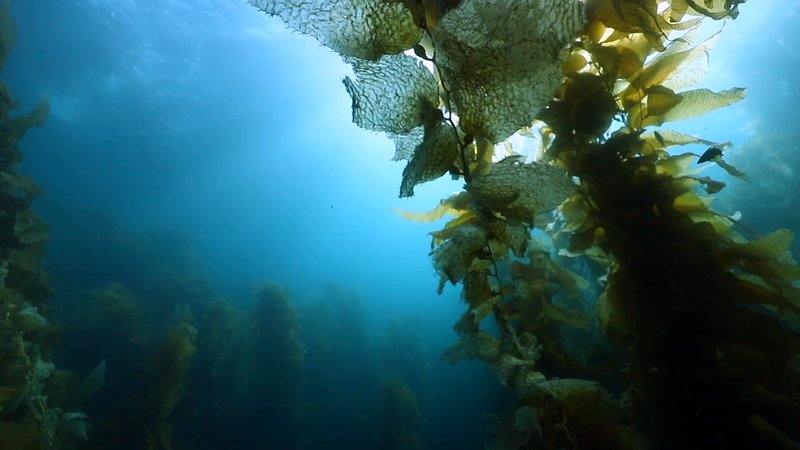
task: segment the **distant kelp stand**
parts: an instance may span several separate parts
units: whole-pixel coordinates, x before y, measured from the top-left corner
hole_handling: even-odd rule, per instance
[[[352,98],[353,122],[366,129],[385,132],[396,144],[395,160],[407,160],[399,195],[412,196],[416,185],[447,175],[461,179],[465,188],[428,213],[402,213],[411,220],[432,221],[447,215],[455,217],[433,235],[432,261],[444,284],[461,284],[468,310],[455,326],[461,340],[443,354],[444,360],[479,359],[493,366],[500,380],[518,394],[518,407],[496,421],[490,448],[671,449],[800,448],[800,340],[794,324],[800,311],[799,269],[789,252],[794,233],[785,229],[760,237],[712,207],[713,195],[726,186],[690,168],[702,155],[676,150],[689,144],[718,150],[709,161],[744,181],[749,177],[723,160],[722,150],[731,144],[686,135],[662,125],[696,117],[742,100],[746,90],[691,89],[708,72],[708,54],[718,35],[696,42],[701,21],[737,18],[740,1],[575,0],[431,1],[335,0],[324,5],[286,0],[250,0],[253,5],[340,53],[355,73],[343,81]]]

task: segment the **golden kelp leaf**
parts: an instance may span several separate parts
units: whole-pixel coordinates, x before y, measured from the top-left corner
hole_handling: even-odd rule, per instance
[[[660,86],[654,86],[645,90],[647,97],[647,112],[649,116],[663,116],[683,100],[683,99],[670,89]]]
[[[460,143],[455,130],[449,122],[441,122],[431,127],[426,126],[423,141],[415,150],[413,157],[404,170],[400,190],[400,197],[409,197],[414,195],[414,186],[421,183],[438,179],[452,168],[460,147]]]
[[[422,222],[429,223],[441,219],[446,213],[455,216],[459,216],[465,212],[472,197],[466,192],[461,192],[446,199],[441,200],[438,206],[434,209],[428,212],[411,212],[395,209],[396,212],[408,220],[416,222]]]
[[[352,100],[353,122],[363,128],[376,131],[384,131],[398,134],[407,133],[422,125],[427,114],[433,114],[432,107],[438,100],[438,88],[433,74],[416,58],[403,54],[385,56],[376,62],[352,58],[346,60],[352,64],[355,78],[346,77],[343,82]]]
[[[679,89],[696,83],[705,75],[708,65],[708,51],[716,43],[719,33],[715,34],[694,48],[690,48],[696,36],[696,30],[690,30],[681,37],[673,41],[669,47],[650,62],[646,66],[637,77],[631,80],[631,84],[620,95],[626,108],[644,96],[647,89],[654,86],[663,86],[673,90]]]
[[[698,180],[692,177],[684,176],[674,178],[672,182],[674,193],[677,197],[678,196],[688,193],[694,193],[699,183]]]
[[[553,165],[540,163],[522,164],[517,157],[509,157],[497,163],[488,174],[475,178],[467,187],[467,191],[472,193],[477,203],[510,219],[514,219],[532,225],[536,215],[554,209],[576,191],[575,185],[563,170]]]
[[[48,117],[50,110],[49,97],[44,97],[32,112],[26,115],[16,117],[12,118],[9,122],[3,125],[3,128],[17,141],[21,140],[29,129],[33,127],[42,127]]]
[[[433,241],[432,243],[433,247],[438,246],[453,236],[458,228],[464,225],[471,224],[476,224],[480,222],[480,217],[472,211],[468,210],[460,216],[448,222],[442,230],[435,231],[430,233],[433,237]]]
[[[672,121],[687,120],[735,103],[743,99],[746,94],[746,89],[742,88],[733,88],[719,92],[714,92],[708,89],[699,89],[678,93],[684,98],[679,104],[663,116],[663,121],[667,122]]]
[[[691,219],[696,223],[703,222],[710,224],[717,235],[734,242],[741,242],[745,241],[744,237],[732,229],[734,222],[732,219],[724,215],[710,211],[690,211],[688,214]]]
[[[718,20],[727,18],[736,19],[739,13],[738,9],[738,5],[745,2],[747,0],[682,0],[681,3],[684,3],[690,7],[689,14],[706,16]]]
[[[688,169],[696,159],[696,155],[693,153],[684,153],[679,155],[671,156],[667,158],[659,160],[656,164],[656,173],[660,175],[664,175],[673,177],[677,177],[694,172]]]
[[[715,163],[729,174],[733,176],[744,180],[745,181],[749,181],[749,177],[746,173],[741,171],[732,165],[719,158],[712,160]]]
[[[590,209],[584,198],[580,195],[573,195],[560,205],[559,209],[564,219],[563,231],[572,233],[583,231],[592,225],[589,221]]]
[[[494,144],[489,140],[482,138],[477,138],[474,145],[475,145],[476,154],[474,163],[470,167],[470,173],[472,177],[480,176],[489,172],[493,166]]]
[[[709,69],[709,52],[716,43],[722,31],[716,33],[694,48],[687,51],[688,55],[680,64],[677,71],[672,75],[663,81],[663,85],[675,91],[677,91],[697,84],[703,80],[708,73]]]
[[[710,210],[710,205],[714,199],[709,197],[701,197],[693,192],[689,192],[675,198],[672,208],[678,211],[684,212],[699,211],[706,211]]]
[[[777,257],[770,259],[749,259],[741,261],[743,270],[757,275],[764,279],[777,293],[786,294],[793,286],[793,282],[800,279],[800,268],[792,261],[786,262]]]
[[[670,22],[677,22],[683,19],[684,15],[686,14],[689,9],[689,7],[686,0],[672,0],[670,3],[669,13],[670,11]]]
[[[460,120],[460,125],[467,134],[488,139],[494,143],[504,140],[522,127],[529,126],[538,113],[551,99],[562,78],[561,66],[558,57],[559,52],[584,26],[581,2],[573,0],[505,0],[500,8],[494,0],[464,0],[459,7],[447,13],[431,36],[437,49],[436,61],[444,83],[451,95],[452,105]]]
[[[643,66],[644,60],[641,56],[631,49],[626,47],[617,47],[619,54],[619,65],[618,76],[627,80],[631,80],[633,78],[643,70]]]
[[[758,258],[779,258],[785,256],[790,249],[794,234],[792,230],[786,229],[779,229],[759,239],[731,247],[730,251],[740,254]]]
[[[657,13],[658,2],[654,0],[597,0],[590,3],[588,14],[590,21],[598,20],[608,27],[627,33],[643,33],[653,44],[656,49],[663,50],[663,41],[667,37],[664,30],[669,31],[669,24]]]
[[[603,69],[603,73],[615,78],[623,78],[630,81],[638,75],[643,70],[644,64],[649,55],[653,52],[652,44],[641,34],[624,34],[621,38],[612,43],[601,45],[588,44],[586,48],[591,53],[593,60],[601,65]]]
[[[586,67],[588,63],[587,58],[579,52],[572,52],[566,59],[562,64],[562,71],[566,74],[573,74],[578,72]]]
[[[374,61],[385,55],[396,54],[411,48],[419,42],[423,31],[415,25],[411,12],[402,3],[379,0],[328,0],[324,2],[293,0],[250,0],[250,4],[270,15],[279,17],[292,29],[315,38],[324,45],[343,55]]]
[[[648,131],[640,135],[646,142],[650,146],[654,148],[667,148],[678,145],[680,146],[692,144],[701,144],[714,147],[723,148],[730,146],[730,143],[717,143],[692,136],[672,130],[660,130],[654,132]],[[658,138],[656,135],[658,132]]]

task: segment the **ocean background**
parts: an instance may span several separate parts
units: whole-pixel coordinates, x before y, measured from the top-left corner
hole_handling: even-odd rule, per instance
[[[418,410],[414,425],[422,449],[481,449],[485,413],[500,411],[511,398],[486,366],[466,361],[453,366],[438,357],[457,338],[451,328],[463,311],[459,288],[450,286],[437,296],[438,278],[430,262],[431,232],[441,225],[408,222],[392,209],[425,211],[462,187],[458,181],[440,180],[419,186],[411,199],[397,198],[404,164],[392,162],[393,144],[383,135],[363,130],[351,123],[350,100],[340,80],[351,71],[335,53],[241,1],[113,0],[16,0],[11,10],[20,34],[3,75],[25,112],[47,95],[52,109],[45,128],[31,130],[21,144],[26,158],[20,170],[46,191],[34,205],[52,228],[46,265],[57,293],[53,303],[65,329],[56,352],[57,365],[85,375],[105,358],[107,387],[85,406],[88,416],[103,417],[138,386],[136,362],[163,337],[163,330],[178,318],[202,317],[219,297],[246,316],[256,309],[263,284],[288,296],[294,306],[307,367],[318,372],[306,379],[301,409],[322,411],[301,432],[319,448],[380,448],[381,415],[390,393],[412,391]],[[716,142],[732,141],[725,158],[751,177],[748,183],[712,168],[707,173],[729,184],[718,199],[718,209],[727,213],[742,212],[742,221],[760,233],[783,227],[800,230],[800,209],[797,204],[800,130],[798,74],[800,70],[800,3],[775,0],[752,1],[741,6],[741,17],[727,24],[710,56],[711,73],[701,86],[716,89],[748,87],[748,97],[739,104],[672,128]],[[230,371],[229,386],[231,397],[225,405],[190,400],[175,433],[198,433],[193,449],[285,448],[273,441],[282,433],[281,412],[256,396],[265,388],[244,386],[239,368],[221,363],[216,370]],[[114,323],[100,312],[81,308],[82,300],[121,286],[146,307],[134,306],[137,323],[125,317]],[[203,430],[193,429],[188,418],[202,416]],[[721,23],[710,23],[707,33],[718,30]],[[239,360],[258,356],[245,350]]]

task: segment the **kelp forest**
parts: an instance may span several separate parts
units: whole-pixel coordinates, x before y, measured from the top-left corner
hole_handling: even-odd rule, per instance
[[[27,129],[46,126],[47,98],[26,115],[3,83],[0,141],[0,450],[65,449],[469,449],[799,449],[800,439],[800,270],[791,255],[794,233],[787,228],[759,234],[738,218],[715,210],[713,203],[727,183],[699,173],[698,164],[713,165],[739,182],[755,179],[724,159],[731,142],[682,132],[680,122],[735,104],[746,96],[743,86],[718,91],[696,87],[705,76],[724,23],[760,5],[737,0],[335,0],[328,1],[250,0],[251,5],[338,53],[353,68],[343,85],[352,100],[352,121],[367,130],[384,133],[396,146],[395,160],[405,163],[398,196],[411,197],[418,185],[447,176],[464,187],[426,212],[401,211],[397,219],[431,223],[448,218],[432,235],[430,258],[442,290],[458,289],[465,306],[449,348],[432,356],[409,311],[378,335],[367,332],[359,295],[340,286],[326,286],[316,300],[300,302],[279,282],[264,282],[246,311],[218,295],[193,260],[191,245],[172,235],[135,233],[101,217],[88,217],[53,233],[76,248],[88,234],[98,241],[69,280],[54,279],[42,268],[49,228],[30,207],[40,191],[32,179],[17,174]],[[0,10],[1,68],[17,37],[6,0]],[[116,280],[99,287],[88,282],[92,273],[114,272]],[[705,36],[700,25],[716,23],[716,32]]]

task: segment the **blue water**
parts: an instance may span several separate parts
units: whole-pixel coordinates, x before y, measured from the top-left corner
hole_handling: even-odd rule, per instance
[[[415,362],[428,373],[420,400],[441,403],[423,418],[427,448],[479,448],[481,413],[504,400],[495,390],[488,368],[467,364],[453,368],[438,362],[438,354],[456,338],[450,328],[462,311],[457,287],[436,296],[438,281],[430,262],[430,233],[437,225],[407,222],[392,209],[431,210],[440,199],[461,188],[458,182],[443,180],[418,186],[412,199],[397,198],[403,164],[392,162],[393,145],[385,136],[360,129],[351,123],[350,100],[340,81],[351,71],[336,54],[309,38],[288,31],[279,20],[267,17],[242,1],[116,0],[16,0],[12,6],[20,36],[3,75],[25,111],[46,94],[53,108],[45,128],[30,131],[22,144],[26,159],[21,169],[47,192],[35,205],[53,229],[47,265],[61,294],[97,288],[111,282],[144,287],[163,265],[182,276],[203,278],[206,288],[244,311],[254,305],[256,288],[269,279],[286,286],[299,306],[312,305],[332,282],[361,299],[366,345],[377,349],[392,320],[412,322],[421,348]],[[800,56],[799,5],[785,0],[754,0],[741,6],[741,18],[726,25],[717,47],[711,53],[711,74],[702,86],[719,90],[735,86],[748,87],[745,101],[692,122],[676,124],[673,128],[714,141],[733,141],[729,159],[752,177],[749,184],[716,170],[708,172],[729,184],[720,203],[726,212],[743,211],[743,220],[763,232],[779,227],[800,229],[795,195],[800,189],[796,174],[800,170],[798,112]],[[756,138],[786,134],[784,146],[759,146]],[[76,363],[83,375],[104,355],[97,353]],[[122,376],[109,365],[109,377]]]

